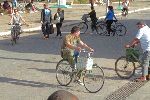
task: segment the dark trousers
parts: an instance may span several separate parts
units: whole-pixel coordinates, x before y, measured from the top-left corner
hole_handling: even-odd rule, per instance
[[[108,34],[110,34],[111,30],[112,32],[111,25],[113,22],[113,20],[108,20],[106,21]]]
[[[97,31],[96,25],[97,21],[92,21],[91,26],[92,31],[96,30]]]
[[[57,32],[57,36],[60,36],[58,35],[62,36],[61,31],[61,29],[62,23],[58,23],[56,24]]]
[[[44,35],[44,37],[49,38],[50,30],[50,22],[47,22],[47,21],[43,23],[42,26],[42,31]]]

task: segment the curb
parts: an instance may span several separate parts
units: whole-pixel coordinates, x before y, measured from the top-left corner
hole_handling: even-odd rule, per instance
[[[41,26],[36,27],[27,29],[23,29],[23,32],[33,32],[40,31],[41,30]],[[150,10],[150,7],[146,8],[144,8],[130,11],[127,13],[133,13],[146,10]],[[6,31],[8,32],[0,32],[0,36],[3,36],[10,35],[11,31]],[[67,24],[63,23],[66,24],[62,26],[65,26],[72,24],[75,24],[79,22],[72,22],[70,23],[65,23]],[[105,18],[105,16],[100,16],[102,17],[98,17],[100,18],[98,19]],[[118,16],[119,15],[121,15],[121,13],[117,13],[119,14],[114,14]],[[54,27],[57,27],[55,25],[54,23]]]

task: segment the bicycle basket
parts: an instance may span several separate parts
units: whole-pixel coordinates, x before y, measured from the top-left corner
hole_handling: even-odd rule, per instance
[[[137,59],[139,59],[140,52],[138,52],[140,51],[134,48],[127,48],[126,51],[126,56],[127,56],[129,61],[132,62],[137,62]],[[134,56],[133,57],[133,55],[134,55]]]
[[[89,15],[88,14],[84,14],[81,19],[85,21],[86,23],[88,21]]]
[[[91,58],[83,57],[79,57],[77,61],[77,64],[76,65],[78,70],[84,70],[82,69],[91,70],[92,69],[93,63],[93,59]]]

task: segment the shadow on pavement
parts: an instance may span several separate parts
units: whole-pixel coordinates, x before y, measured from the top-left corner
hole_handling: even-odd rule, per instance
[[[0,77],[0,82],[3,83],[8,83],[16,85],[26,86],[37,87],[39,88],[46,87],[56,88],[58,86],[56,85],[50,84],[38,82],[33,81],[23,80],[16,79],[4,77]]]

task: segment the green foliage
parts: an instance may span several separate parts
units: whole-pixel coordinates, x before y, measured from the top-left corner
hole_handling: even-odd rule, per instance
[[[81,4],[88,3],[89,0],[75,0],[77,1]]]

